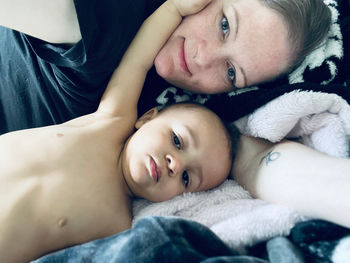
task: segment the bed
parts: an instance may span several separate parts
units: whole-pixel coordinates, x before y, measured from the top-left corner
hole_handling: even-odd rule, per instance
[[[233,180],[227,180],[217,188],[206,192],[185,194],[163,203],[154,203],[144,200],[135,200],[133,204],[134,221],[132,229],[119,234],[55,252],[38,259],[35,263],[58,262],[279,262],[350,262],[350,229],[325,221],[305,217],[287,207],[254,199]],[[333,23],[325,44],[310,54],[298,68],[286,77],[267,84],[252,87],[228,94],[214,95],[196,95],[171,87],[158,96],[157,101],[161,106],[175,101],[194,100],[203,103],[221,115],[224,119],[235,123],[242,133],[276,142],[286,138],[295,138],[302,143],[330,155],[349,158],[350,134],[350,1],[325,0],[332,10]]]

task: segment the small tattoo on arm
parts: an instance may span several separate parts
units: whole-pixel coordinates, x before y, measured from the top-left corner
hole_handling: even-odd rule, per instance
[[[265,162],[266,167],[270,162],[277,160],[280,156],[281,155],[280,152],[273,151],[275,150],[273,148],[271,151],[267,153],[264,157],[262,157],[259,164],[261,164],[264,160]]]

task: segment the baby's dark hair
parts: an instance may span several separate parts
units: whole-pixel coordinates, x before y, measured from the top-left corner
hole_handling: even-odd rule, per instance
[[[228,142],[229,152],[231,161],[231,165],[234,162],[237,151],[238,143],[240,139],[241,134],[237,127],[232,123],[226,122],[222,119],[212,110],[204,105],[197,102],[189,101],[183,101],[185,102],[180,102],[168,104],[161,108],[160,111],[162,111],[175,106],[181,106],[189,108],[198,108],[198,107],[206,110],[209,112],[213,113],[215,115],[222,125]],[[231,170],[229,174],[228,177],[231,173]],[[232,170],[232,165],[231,167]]]

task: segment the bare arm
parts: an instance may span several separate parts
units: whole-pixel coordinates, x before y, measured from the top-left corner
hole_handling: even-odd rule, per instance
[[[109,114],[113,116],[118,116],[133,115],[136,119],[137,111],[137,104],[144,82],[148,70],[152,67],[155,57],[163,45],[181,21],[183,16],[200,11],[210,0],[168,0],[160,7],[144,22],[122,59],[121,63],[115,71],[101,100],[98,111]]]
[[[344,159],[332,157],[321,153],[298,143],[288,141],[273,145],[263,141],[245,137],[246,142],[241,143],[242,147],[253,147],[258,150],[252,154],[240,154],[234,166],[236,180],[241,184],[255,197],[271,202],[284,204],[294,209],[307,216],[328,220],[345,226],[350,227],[350,159]]]
[[[81,38],[80,30],[74,5],[73,0],[0,0],[0,25],[4,26],[52,43],[70,43],[72,44],[78,42]]]

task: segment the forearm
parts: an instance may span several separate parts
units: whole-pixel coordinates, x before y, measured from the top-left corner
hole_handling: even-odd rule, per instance
[[[0,0],[0,25],[25,33],[48,42],[57,43],[75,43],[81,39],[81,35],[73,0],[4,0]]]
[[[147,71],[153,66],[154,59],[161,48],[182,20],[182,16],[177,9],[173,1],[169,0],[164,3],[149,17],[145,20],[124,56],[120,66],[126,66],[132,68],[139,67]]]
[[[239,178],[239,182],[244,185],[253,196],[270,202],[279,203],[286,205],[294,209],[307,216],[324,219],[350,227],[350,159],[343,159],[331,157],[313,150],[300,144],[292,142],[283,142],[256,155],[251,164],[252,171],[247,168],[247,178],[243,175]]]
[[[124,55],[120,64],[114,72],[102,99],[99,107],[99,111],[106,111],[112,114],[123,105],[129,109],[136,108],[138,99],[142,89],[147,72],[152,67],[154,59],[161,48],[181,21],[182,17],[174,5],[172,1],[166,1],[163,5],[156,10],[143,24]],[[127,105],[124,104],[127,100]]]

